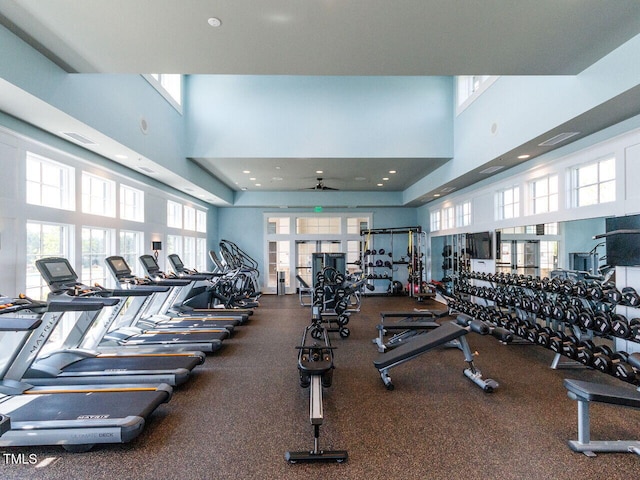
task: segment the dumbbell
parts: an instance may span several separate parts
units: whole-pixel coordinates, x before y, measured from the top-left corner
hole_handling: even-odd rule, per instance
[[[629,383],[637,384],[637,378],[636,371],[630,363],[629,365],[629,355],[625,352],[617,352],[613,356],[618,358],[612,359],[612,373],[615,377]]]
[[[615,305],[621,303],[621,302],[624,298],[621,292],[614,286],[607,290],[606,291],[606,297],[609,302]]]
[[[617,337],[626,339],[632,337],[632,330],[627,319],[624,315],[615,313],[611,317],[611,330],[613,334]]]
[[[562,354],[572,359],[577,359],[577,350],[579,343],[578,339],[573,335],[571,335],[566,337],[562,344]]]
[[[551,337],[549,343],[549,348],[553,351],[557,353],[563,353],[563,343],[567,340],[567,336],[564,332],[560,331],[555,331]]]
[[[578,318],[578,324],[583,328],[588,330],[593,329],[595,323],[594,316],[590,311],[584,310],[579,313]]]
[[[542,346],[546,348],[550,348],[550,341],[555,332],[552,328],[548,327],[543,327],[538,333],[537,340],[537,344]]]
[[[538,338],[539,334],[542,330],[542,326],[536,323],[528,325],[530,326],[524,330],[524,338],[529,342],[537,344],[538,342]]]
[[[574,294],[578,296],[579,297],[583,298],[587,297],[588,290],[587,289],[586,285],[581,281],[577,281],[575,285]]]
[[[624,299],[624,303],[632,307],[636,307],[640,306],[640,297],[634,288],[630,287],[625,287],[622,291],[622,295]]]
[[[611,359],[614,353],[612,349],[609,346],[599,345],[594,352],[593,359],[591,365],[595,368],[605,373],[609,373],[609,370],[611,366]]]
[[[571,306],[572,307],[568,307],[565,311],[565,319],[569,324],[574,325],[578,323],[580,310],[575,307]]]
[[[584,365],[591,366],[595,356],[596,348],[595,344],[590,340],[582,340],[577,345],[574,358]]]
[[[599,334],[604,335],[608,334],[611,330],[611,319],[609,313],[600,311],[594,315],[594,323],[593,330]]]

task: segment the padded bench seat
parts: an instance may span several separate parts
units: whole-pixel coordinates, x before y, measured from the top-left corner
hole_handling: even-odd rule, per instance
[[[380,354],[374,361],[374,366],[379,370],[384,369],[413,357],[465,335],[467,332],[464,328],[452,323],[445,323],[437,328],[421,335],[415,336],[409,341],[389,352]]]
[[[613,386],[585,381],[570,379],[565,379],[564,384],[570,398],[578,402],[578,440],[571,440],[567,443],[572,450],[583,453],[588,456],[595,456],[595,452],[624,452],[640,454],[640,441],[630,440],[619,440],[609,441],[603,440],[593,441],[590,437],[590,419],[589,406],[590,402],[594,402],[631,408],[640,409],[640,392],[620,386]]]

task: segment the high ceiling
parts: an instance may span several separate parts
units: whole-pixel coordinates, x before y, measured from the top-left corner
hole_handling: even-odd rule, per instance
[[[640,32],[640,0],[548,0],[526,1],[502,0],[395,0],[340,1],[336,0],[275,0],[265,1],[232,0],[0,0],[0,22],[70,73],[150,73],[273,75],[568,75],[577,74]],[[375,190],[377,178],[389,177],[390,159],[344,159],[318,158],[301,159],[243,158],[253,172],[263,172],[263,190],[298,190],[315,186],[321,176],[325,185],[343,190]],[[391,177],[384,189],[400,192],[441,165],[446,159],[436,158],[392,159],[402,165],[402,175]],[[583,135],[640,112],[640,101],[628,98],[615,101],[610,107],[625,105],[624,116],[611,110],[580,118]],[[228,166],[237,164],[224,158],[200,158],[194,160],[232,189],[240,190],[243,186]],[[471,172],[450,186],[461,188],[479,179]],[[16,115],[27,120],[37,117],[37,112],[25,111]],[[38,125],[55,133],[59,128]],[[571,125],[564,125],[562,130],[571,132]],[[275,168],[287,174],[273,173]],[[328,176],[317,171],[331,171]]]

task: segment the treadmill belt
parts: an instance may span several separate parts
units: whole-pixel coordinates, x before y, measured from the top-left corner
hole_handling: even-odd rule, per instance
[[[133,356],[131,357],[104,357],[86,358],[78,361],[63,368],[63,372],[79,372],[109,370],[165,370],[182,368],[191,370],[200,363],[199,357],[175,356]]]
[[[91,419],[122,418],[130,416],[137,416],[146,418],[161,404],[167,401],[170,395],[167,391],[148,391],[102,392],[45,394],[33,395],[33,400],[31,395],[20,395],[15,399],[28,397],[30,401],[9,413],[12,422],[27,422],[61,420]]]

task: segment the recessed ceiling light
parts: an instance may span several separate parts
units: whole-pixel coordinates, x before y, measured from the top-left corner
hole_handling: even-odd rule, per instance
[[[323,170],[316,170],[315,174],[316,172],[316,174],[320,174],[324,173]]]
[[[388,181],[389,179],[389,177],[383,177],[382,180],[384,181]]]
[[[390,170],[389,173],[392,174],[396,174],[397,173],[396,170]]]
[[[256,187],[260,187],[262,185],[260,183],[256,183],[255,185]]]
[[[440,194],[435,194],[432,196],[436,197],[440,197]]]
[[[526,159],[530,158],[530,155],[528,154],[522,154],[524,155],[520,155],[516,158],[521,159]]]
[[[245,174],[247,174],[251,173],[250,170],[243,170],[244,175]]]
[[[250,177],[249,180],[251,181],[255,181],[256,179],[256,177]]]
[[[210,17],[207,21],[208,24],[212,27],[217,27],[221,26],[221,22],[222,23],[220,19],[215,17]]]
[[[385,184],[381,183],[378,183],[377,186],[379,187],[381,187]]]

